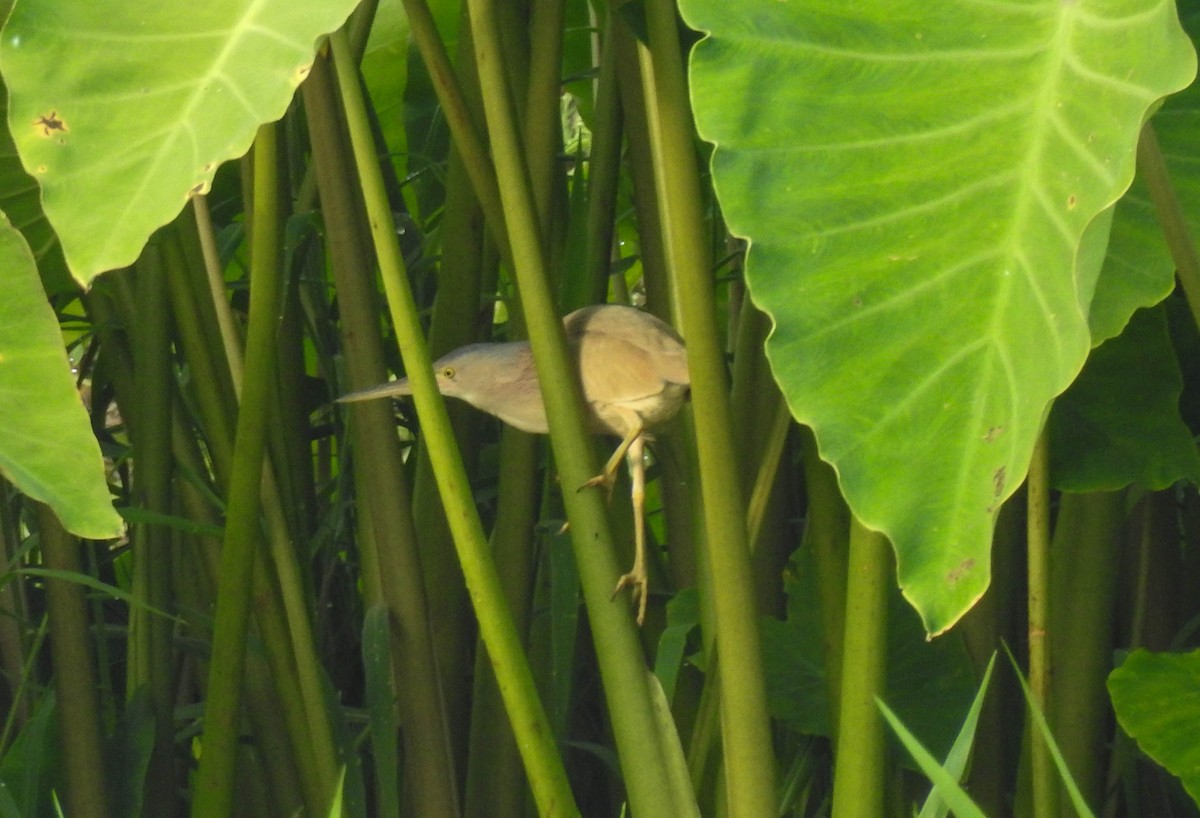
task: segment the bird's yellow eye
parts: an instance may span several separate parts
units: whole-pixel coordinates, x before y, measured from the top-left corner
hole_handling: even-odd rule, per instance
[[[448,366],[441,369],[440,374],[443,378],[450,380],[454,379],[455,370],[452,366]]]

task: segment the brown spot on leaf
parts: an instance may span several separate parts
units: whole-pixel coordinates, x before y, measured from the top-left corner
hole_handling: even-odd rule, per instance
[[[40,135],[46,138],[57,132],[62,133],[68,131],[66,123],[58,116],[56,111],[52,111],[48,114],[44,114],[36,118],[33,123],[35,129],[40,129]]]
[[[188,194],[189,198],[194,196],[201,195],[204,191],[205,186],[204,182],[198,182],[189,190]]]
[[[993,474],[993,486],[994,496],[998,498],[1004,490],[1006,477],[1006,470],[1004,466],[1000,466]]]
[[[994,441],[1005,431],[1003,426],[998,425],[989,428],[983,436],[983,441],[989,443]]]
[[[1077,197],[1072,193],[1068,198],[1067,203],[1068,209],[1074,209],[1077,203]]]
[[[971,572],[976,564],[974,558],[967,558],[946,574],[946,579],[949,584],[957,584],[963,577]]]

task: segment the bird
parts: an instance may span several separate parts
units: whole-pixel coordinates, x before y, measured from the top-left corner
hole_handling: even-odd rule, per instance
[[[578,308],[563,319],[567,343],[578,364],[589,432],[619,436],[621,442],[600,473],[578,488],[603,487],[610,498],[622,458],[629,458],[635,537],[634,565],[617,582],[613,597],[629,586],[639,626],[644,623],[648,596],[644,512],[645,469],[644,448],[649,432],[675,416],[689,395],[690,381],[686,348],[682,337],[666,322],[633,306],[602,304]],[[433,363],[438,389],[444,396],[458,398],[521,431],[547,435],[549,427],[529,341],[474,343],[454,350]],[[413,391],[407,377],[345,395],[337,400],[344,403],[410,395]]]

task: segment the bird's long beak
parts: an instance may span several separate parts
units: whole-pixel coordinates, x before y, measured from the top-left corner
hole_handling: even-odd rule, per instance
[[[394,397],[410,395],[412,391],[408,379],[404,378],[359,391],[353,392],[338,398],[336,402],[343,403],[357,402],[389,397]]]

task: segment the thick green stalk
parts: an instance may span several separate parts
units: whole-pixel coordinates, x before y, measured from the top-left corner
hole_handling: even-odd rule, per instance
[[[1138,170],[1145,180],[1169,249],[1176,266],[1176,272],[1195,322],[1200,328],[1200,252],[1191,234],[1173,186],[1155,131],[1150,121],[1143,126],[1137,149],[1137,160]]]
[[[246,682],[256,739],[270,754],[265,760],[282,803],[302,791],[312,811],[326,797],[318,792],[321,776],[314,756],[314,741],[302,703],[294,665],[290,665],[292,653],[286,640],[262,639],[263,646],[276,667],[288,666],[285,673],[268,673],[260,656],[249,655]],[[218,389],[218,379],[205,380],[203,373],[213,371],[211,355],[218,351],[206,345],[196,308],[211,302],[205,289],[200,298],[190,297],[187,284],[175,275],[167,277],[179,343],[192,374],[199,396]],[[136,326],[137,321],[126,305],[118,317],[105,297],[95,297],[107,278],[89,295],[88,308],[95,326],[101,327],[105,366],[112,379],[119,399],[137,394],[134,384],[132,358],[125,345],[125,337],[110,328],[118,326]],[[207,433],[205,441],[219,487],[227,495],[232,461],[233,417],[210,413],[219,398],[199,401],[201,419]],[[178,405],[172,416],[172,436],[175,459],[193,474],[204,475],[206,467],[190,428],[186,427]],[[265,567],[255,572],[255,598],[259,620],[282,621],[277,593]],[[216,524],[220,521],[208,518],[212,506],[197,507],[194,485],[185,479],[180,485],[192,519]],[[140,404],[132,398],[123,401],[125,422],[136,430]],[[214,583],[220,558],[219,543],[205,559],[211,563],[210,584]],[[282,707],[285,717],[281,719],[271,714],[274,707]],[[287,786],[281,782],[298,779],[301,786]],[[286,725],[290,742],[283,737],[279,725]],[[267,692],[267,680],[274,682],[274,688]],[[293,763],[300,768],[298,777],[292,769]],[[273,632],[284,632],[282,625]]]
[[[1050,582],[1050,491],[1047,435],[1044,428],[1035,446],[1027,477],[1028,615],[1029,684],[1033,700],[1041,710],[1052,730],[1056,722],[1050,707],[1051,699],[1050,681],[1051,667],[1050,643],[1047,636]],[[1053,818],[1057,815],[1058,784],[1054,767],[1047,745],[1039,730],[1030,727],[1030,766],[1034,817],[1039,818]]]
[[[305,362],[303,314],[296,275],[286,289],[280,322],[277,389],[272,403],[273,431],[270,441],[270,460],[274,465],[272,473],[282,500],[280,506],[292,543],[306,542],[312,537],[317,525],[316,500],[312,467],[309,415],[311,408],[305,394]]]
[[[468,754],[470,723],[479,713],[472,695],[472,673],[477,651],[477,634],[470,602],[429,459],[425,438],[417,440],[416,470],[412,482],[412,508],[433,636],[433,643],[455,760],[461,770]],[[448,164],[441,229],[441,254],[428,337],[430,352],[435,359],[458,347],[474,341],[491,340],[492,300],[495,296],[496,262],[482,213],[461,153],[452,147]],[[484,424],[479,412],[459,401],[453,401],[447,406],[468,474],[474,474],[480,447],[476,440]],[[462,91],[474,121],[483,120],[469,27],[462,8],[456,63],[460,71]],[[511,746],[523,797],[525,786],[515,745]],[[500,722],[498,729],[508,730],[503,712],[492,712],[489,717]],[[501,483],[522,478],[501,468]],[[484,288],[485,277],[492,285]]]
[[[622,121],[617,69],[617,46],[611,6],[605,6],[599,80],[597,84],[591,147],[587,179],[588,206],[586,224],[587,249],[585,270],[580,280],[584,293],[579,303],[594,303],[605,301],[612,262],[616,199],[619,184],[622,137]],[[568,279],[569,286],[576,279]]]
[[[639,47],[666,254],[674,280],[682,334],[687,338],[700,473],[712,576],[717,645],[720,656],[722,729],[729,814],[736,816],[766,816],[777,810],[775,770],[747,538],[744,489],[739,478],[739,456],[734,446],[727,378],[717,321],[712,272],[704,238],[701,191],[674,6],[669,0],[650,0],[646,4],[650,48]]]
[[[537,437],[506,426],[501,432],[499,479],[490,543],[499,574],[518,632],[528,644],[533,584],[536,568],[537,479],[541,448]],[[481,647],[475,651],[474,685],[471,697],[465,816],[518,815],[525,810],[527,792],[514,735],[503,713],[504,704],[485,650]],[[430,331],[431,347],[450,331],[437,332],[456,319],[447,302],[453,297],[475,297],[481,290],[482,266],[486,266],[489,279],[496,268],[496,253],[480,234],[469,245],[460,238],[483,233],[474,193],[468,188],[458,149],[453,149],[448,177],[446,213],[446,233],[455,237],[454,246],[445,248],[441,273],[443,277],[476,270],[475,285],[456,292],[440,284]],[[476,122],[484,120],[472,38],[463,35],[458,44],[464,92]],[[510,341],[522,336],[524,323],[518,308],[509,312],[508,332]],[[466,219],[468,202],[470,221],[476,232],[451,232],[452,218]],[[468,10],[464,7],[461,31],[469,32]],[[557,123],[557,84],[554,91],[556,117],[549,124]],[[490,297],[496,291],[494,285],[483,290]],[[546,176],[548,194],[551,175]],[[447,344],[442,351],[458,344]]]
[[[197,227],[212,304],[218,306],[226,303],[225,282],[206,196],[193,197],[193,208],[197,223]],[[231,311],[227,309],[217,309],[215,316],[227,362],[234,395],[240,396],[243,377],[241,356],[237,353],[242,347],[240,335]]]
[[[529,632],[536,561],[535,525],[537,518],[537,493],[535,484],[540,448],[537,437],[506,427],[501,438],[498,494],[496,500],[496,517],[490,540],[502,584],[519,633],[525,636]],[[526,787],[520,775],[519,757],[512,732],[502,715],[503,703],[484,650],[476,653],[465,814],[470,818],[521,814],[526,797]]]
[[[314,804],[320,801],[316,763],[310,740],[299,740],[293,737],[307,736],[299,693],[295,685],[278,685],[274,674],[260,652],[252,652],[247,655],[246,671],[243,683],[247,714],[262,761],[272,797],[282,814],[295,814],[304,807],[305,800]],[[194,548],[180,550],[188,559],[185,579],[176,582],[184,589],[179,605],[182,615],[188,617],[192,611],[204,611],[210,608],[220,560],[220,540],[199,535]],[[194,474],[204,474],[205,466],[195,436],[179,420],[177,411],[173,431],[175,459],[180,465]],[[191,481],[181,480],[178,485],[183,507],[189,519],[212,526],[219,526],[221,522],[216,510]],[[194,621],[189,635],[199,639],[209,637],[208,622]],[[176,561],[177,574],[185,573]]]
[[[524,133],[524,153],[528,169],[546,256],[550,257],[552,229],[551,212],[556,159],[561,139],[561,79],[564,0],[532,0],[529,13],[530,29],[530,59],[528,85],[523,111]]]
[[[832,814],[836,818],[875,818],[884,814],[885,766],[883,722],[875,698],[882,695],[886,669],[887,647],[887,589],[893,575],[889,544],[884,534],[865,528],[856,518],[851,521],[845,619],[848,625],[845,630]]]
[[[658,210],[654,170],[636,39],[629,27],[618,17],[610,29],[610,39],[613,44],[622,115],[626,133],[627,157],[632,186],[632,196],[639,232],[639,253],[650,311],[672,324],[679,326],[663,244],[663,231]],[[669,536],[667,543],[669,569],[676,588],[709,587],[711,583],[700,580],[708,571],[701,564],[706,552],[698,474],[694,465],[694,427],[685,411],[681,434],[665,435],[659,450],[662,472],[660,485]],[[711,606],[707,594],[701,594],[702,621],[705,630],[711,632]],[[624,275],[613,277],[614,292],[625,283]]]
[[[437,30],[434,19],[425,0],[404,0],[405,11],[408,18],[411,35],[425,64],[456,147],[461,155],[490,231],[506,263],[511,259],[497,179],[478,125],[472,117],[469,104],[459,84],[444,44]]]
[[[851,528],[851,516],[839,489],[835,472],[830,465],[820,459],[814,435],[809,427],[801,427],[800,432],[804,479],[808,501],[808,518],[804,536],[805,544],[812,549],[819,592],[823,640],[822,646],[826,677],[826,688],[830,704],[831,722],[835,727],[833,739],[836,750],[842,679],[842,667],[846,624],[849,535]]]
[[[148,246],[137,270],[136,285],[139,319],[133,328],[137,386],[140,408],[135,435],[137,469],[135,473],[136,494],[146,509],[166,516],[172,513],[171,409],[175,391],[171,368],[171,330],[167,277],[172,272],[164,264],[160,248],[156,242]],[[174,816],[177,807],[174,749],[173,660],[170,621],[140,608],[131,611],[131,649],[127,691],[131,695],[144,684],[147,688],[155,725],[154,746],[147,771],[143,815]],[[133,543],[133,594],[158,609],[167,610],[171,607],[170,584],[172,553],[171,530],[162,525],[142,524],[136,528]]]
[[[262,473],[262,493],[266,535],[277,563],[273,568],[262,553],[256,554],[258,568],[254,571],[252,599],[278,699],[284,703],[287,727],[309,810],[322,806],[334,778],[335,752],[321,694],[320,668],[314,655],[304,595],[296,590],[296,571],[271,469],[264,466]],[[237,403],[229,365],[242,369],[240,347],[228,351],[212,330],[218,315],[229,312],[226,300],[214,302],[207,287],[196,287],[199,271],[188,264],[189,282],[171,276],[171,299],[180,341],[187,363],[194,376],[192,384],[217,485],[227,497],[233,472],[235,414],[227,408]],[[285,610],[285,596],[291,600],[291,623]]]
[[[364,601],[367,609],[382,602],[390,612],[393,641],[398,647],[393,656],[396,689],[405,691],[397,704],[403,725],[404,759],[412,809],[421,816],[458,815],[458,783],[448,737],[444,697],[440,690],[423,574],[403,467],[403,458],[389,402],[379,401],[355,405],[352,428],[359,501],[369,510],[362,518],[370,530],[360,541],[365,575],[375,580],[364,582]],[[303,90],[332,270],[337,291],[348,382],[351,389],[370,387],[385,378],[382,342],[378,333],[374,281],[361,204],[353,199],[354,171],[341,128],[332,68],[327,58],[319,57]]]
[[[256,206],[253,212],[254,233],[251,254],[251,288],[246,367],[251,376],[245,380],[236,433],[219,587],[215,611],[213,641],[200,763],[195,780],[192,813],[197,818],[220,818],[232,814],[238,738],[238,720],[251,601],[250,597],[255,561],[255,548],[261,536],[259,516],[266,422],[276,347],[276,321],[281,280],[282,240],[277,195],[275,124],[261,126],[254,148]]]
[[[1093,809],[1102,803],[1110,702],[1105,681],[1112,664],[1114,611],[1120,554],[1119,543],[1125,512],[1124,491],[1080,494],[1064,493],[1060,499],[1052,543],[1050,634],[1055,669],[1051,708],[1055,718],[1055,738],[1076,784]],[[1070,813],[1070,803],[1064,789],[1060,794],[1061,814]]]
[[[778,469],[792,421],[790,411],[770,371],[763,347],[771,329],[771,320],[755,307],[749,298],[742,298],[734,348],[731,399],[737,450],[741,453],[742,482],[753,488],[748,498],[748,538],[752,555],[755,595],[760,613],[784,617],[785,596],[779,579],[795,545],[796,534],[788,519],[800,513],[786,502],[789,474]]]
[[[104,744],[100,718],[100,708],[89,642],[91,631],[87,618],[84,586],[66,580],[46,578],[45,582],[60,741],[65,786],[64,813],[75,818],[105,818],[108,814],[105,780]],[[80,542],[67,533],[49,507],[38,503],[36,507],[42,558],[47,570],[82,573],[78,551]]]
[[[496,60],[500,50],[495,24],[496,7],[490,0],[469,0],[469,8],[490,139],[496,165],[517,278],[539,382],[562,387],[543,390],[555,458],[565,489],[563,493],[584,596],[588,609],[616,741],[633,812],[648,815],[682,815],[688,807],[671,788],[660,742],[679,740],[659,732],[639,641],[625,600],[615,601],[610,597],[618,575],[601,492],[572,490],[597,473],[590,438],[584,430],[582,396],[577,373],[568,357],[561,321],[548,285],[547,267],[542,254],[535,207],[502,65]]]
[[[481,635],[491,657],[539,810],[548,815],[577,814],[564,768],[551,737],[548,720],[542,708],[482,530],[443,401],[438,392],[425,339],[422,334],[412,293],[405,279],[405,270],[375,154],[356,68],[351,59],[344,33],[338,32],[331,37],[334,60],[357,165],[393,323],[408,376],[414,386],[414,401],[422,419],[440,489],[464,574],[479,621]]]
[[[1023,581],[1024,519],[1023,495],[1017,494],[1001,507],[993,535],[991,581],[987,592],[963,619],[960,629],[978,679],[982,678],[992,658],[1002,645],[1019,643],[1015,608],[1023,605],[1018,588]],[[996,674],[992,679],[980,716],[970,766],[967,788],[976,804],[988,815],[1000,815],[1009,810],[1009,762],[1019,755],[1021,740],[1020,723],[1007,715],[1025,708],[1015,680],[1010,674]]]
[[[316,650],[300,566],[290,536],[274,467],[265,461],[262,471],[261,503],[270,560],[269,571],[266,555],[260,556],[264,570],[255,572],[253,599],[263,632],[269,661],[276,672],[275,684],[281,689],[288,686],[301,695],[303,713],[288,712],[294,743],[300,738],[299,727],[306,739],[296,743],[297,753],[312,752],[317,767],[304,777],[306,792],[321,791],[320,801],[327,799],[336,778],[336,753],[323,687],[323,672]],[[204,260],[211,298],[205,299],[197,295],[197,303],[203,303],[202,312],[215,312],[215,322],[220,329],[221,349],[229,370],[220,373],[220,384],[232,383],[233,395],[221,394],[222,401],[237,406],[242,392],[245,366],[238,333],[224,290],[224,277],[210,250],[204,250]],[[268,191],[260,190],[257,180],[247,195],[256,200],[266,194],[268,202],[278,205],[278,173],[273,176],[275,187]],[[205,209],[197,208],[201,247],[209,247],[211,227],[201,216]],[[278,417],[276,393],[271,389],[267,416]],[[252,247],[258,243],[255,237],[256,221],[250,220],[248,234]],[[215,388],[216,382],[198,385],[201,390]],[[218,436],[216,424],[209,428],[210,438]],[[231,473],[218,469],[218,476]],[[271,641],[273,633],[280,641]]]

